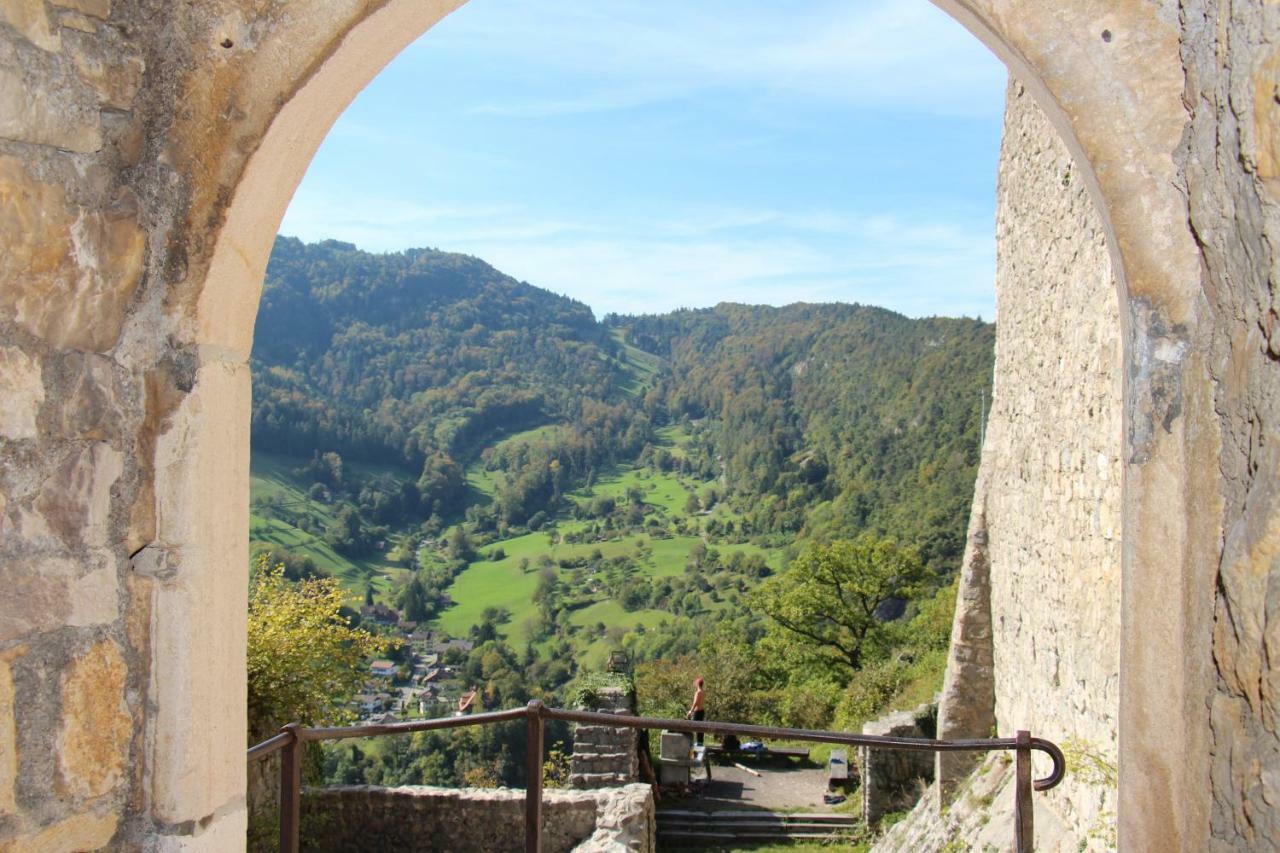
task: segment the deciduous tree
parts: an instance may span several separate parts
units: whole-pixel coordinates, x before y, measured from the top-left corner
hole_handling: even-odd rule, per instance
[[[255,742],[289,721],[310,724],[343,721],[350,715],[345,706],[363,681],[366,658],[387,650],[391,642],[361,629],[352,628],[340,612],[346,597],[334,578],[309,579],[295,584],[285,580],[283,565],[271,566],[263,556],[256,564],[250,587],[247,654],[249,739]]]
[[[770,617],[783,635],[820,659],[853,671],[860,670],[869,651],[883,648],[891,642],[887,623],[877,616],[878,609],[891,599],[912,597],[926,573],[916,549],[900,547],[895,540],[864,534],[856,539],[836,541],[828,545],[812,545],[800,554],[785,573],[765,581],[753,597],[757,607]]]

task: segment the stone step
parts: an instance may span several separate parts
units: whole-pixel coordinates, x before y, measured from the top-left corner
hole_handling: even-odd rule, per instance
[[[804,841],[827,843],[847,841],[861,824],[857,818],[847,815],[820,813],[780,813],[761,810],[734,810],[702,811],[666,808],[657,812],[658,839],[667,847],[694,847],[714,845],[730,845],[742,843]]]
[[[806,832],[784,833],[693,831],[667,832],[659,829],[657,836],[662,848],[679,847],[732,846],[742,843],[753,843],[777,841],[804,841],[825,844],[833,844],[849,841],[852,836],[847,833],[819,832]]]
[[[799,821],[804,822],[819,822],[839,826],[855,826],[861,821],[852,815],[829,813],[786,813],[761,810],[733,809],[707,811],[660,808],[657,812],[658,820],[709,820],[719,822],[770,820],[783,823]]]
[[[822,822],[803,822],[781,823],[770,821],[737,821],[730,823],[701,822],[692,820],[685,822],[659,822],[659,832],[674,833],[689,831],[697,832],[702,831],[740,833],[767,833],[783,835],[798,833],[829,833],[853,830],[852,826],[833,825]]]

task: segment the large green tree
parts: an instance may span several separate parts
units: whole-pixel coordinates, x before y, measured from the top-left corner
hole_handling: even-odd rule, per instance
[[[868,655],[886,649],[894,640],[890,624],[879,615],[882,607],[892,600],[912,598],[927,575],[916,548],[899,546],[895,540],[865,534],[855,539],[837,541],[827,545],[811,545],[795,559],[785,573],[765,581],[754,596],[757,607],[769,617],[783,637],[814,657],[853,672],[861,669]]]

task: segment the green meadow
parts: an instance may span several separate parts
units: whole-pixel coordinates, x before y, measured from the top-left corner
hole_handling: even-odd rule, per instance
[[[396,579],[406,577],[408,572],[404,564],[392,558],[397,549],[398,537],[391,537],[382,553],[361,558],[351,558],[337,553],[322,538],[324,529],[333,522],[332,507],[324,502],[311,499],[293,472],[308,461],[300,458],[255,452],[251,456],[250,552],[260,545],[274,545],[311,558],[320,569],[338,578],[354,597],[362,597],[367,585],[372,585],[377,593],[389,590]],[[347,465],[352,472],[361,476],[396,473],[390,469],[375,466]],[[260,499],[269,502],[270,508],[260,505]]]
[[[701,542],[727,559],[737,550],[745,557],[760,554],[774,570],[781,568],[783,552],[750,544],[730,544],[707,537],[704,527],[708,519],[732,520],[725,506],[716,506],[710,514],[686,518],[689,497],[707,485],[647,468],[622,466],[602,472],[594,484],[567,492],[568,501],[586,503],[599,496],[610,496],[623,506],[636,491],[649,509],[643,526],[624,531],[595,531],[600,522],[562,512],[553,526],[480,545],[478,558],[458,575],[446,591],[454,603],[436,617],[432,624],[455,636],[465,637],[487,608],[502,608],[511,614],[499,631],[510,641],[521,644],[531,641],[539,610],[533,599],[541,571],[550,566],[567,590],[572,606],[564,612],[564,628],[584,666],[600,666],[622,633],[653,628],[664,620],[683,618],[665,610],[645,608],[628,611],[602,588],[606,564],[616,558],[629,557],[628,577],[641,577],[656,581],[686,577],[692,551]],[[378,553],[355,559],[335,552],[323,539],[324,531],[334,521],[332,505],[310,497],[296,472],[307,460],[255,452],[251,467],[251,547],[275,545],[312,558],[319,568],[339,578],[355,600],[371,585],[379,599],[388,600],[396,587],[410,578],[404,535],[392,533]],[[486,470],[478,460],[465,469],[473,503],[484,504],[493,499],[500,475]],[[691,438],[677,425],[660,428],[657,443],[679,457]],[[544,426],[508,435],[493,446],[550,437],[558,426]],[[388,468],[347,463],[352,476],[389,475],[402,479],[408,475]],[[696,591],[704,611],[717,611],[729,604],[715,589]],[[586,563],[586,567],[562,568],[559,562]]]

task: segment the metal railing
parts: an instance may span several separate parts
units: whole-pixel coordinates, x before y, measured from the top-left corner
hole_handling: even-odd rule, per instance
[[[294,724],[285,725],[277,735],[248,749],[247,761],[255,761],[280,750],[282,754],[280,781],[280,853],[299,853],[303,746],[309,742],[477,726],[525,719],[527,724],[527,781],[525,799],[525,852],[541,852],[544,723],[548,719],[632,729],[663,729],[687,732],[805,741],[885,749],[940,752],[957,751],[982,752],[1015,750],[1015,851],[1029,853],[1034,847],[1032,790],[1045,791],[1057,786],[1065,774],[1065,758],[1057,745],[1019,730],[1016,737],[962,740],[915,739],[784,728],[746,724],[654,718],[551,708],[536,700],[522,708],[464,716],[395,723],[309,728]],[[1031,751],[1040,750],[1051,758],[1054,767],[1046,778],[1031,779]]]

